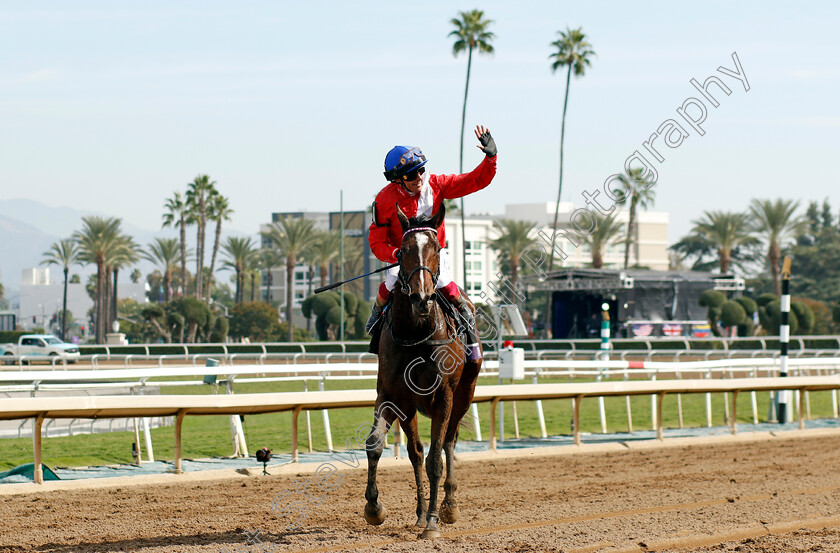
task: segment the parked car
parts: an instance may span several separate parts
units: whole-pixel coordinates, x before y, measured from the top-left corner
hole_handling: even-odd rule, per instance
[[[26,356],[28,361],[33,361],[32,357],[43,357],[50,362],[56,358],[71,363],[75,363],[80,356],[78,345],[66,343],[52,335],[33,334],[21,335],[17,344],[4,344],[0,345],[0,349],[3,356]]]

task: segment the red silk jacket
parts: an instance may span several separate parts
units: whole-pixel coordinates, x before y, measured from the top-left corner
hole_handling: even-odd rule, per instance
[[[393,263],[397,261],[394,253],[401,245],[403,231],[396,213],[396,203],[408,218],[416,216],[418,204],[422,192],[412,196],[396,183],[390,182],[376,197],[373,207],[373,221],[369,228],[369,243],[372,251],[377,258],[385,263]],[[456,199],[480,190],[489,185],[496,173],[496,156],[490,158],[486,157],[472,172],[459,175],[429,175],[428,184],[432,190],[433,202],[432,215],[438,211],[444,199]],[[441,223],[437,230],[437,237],[442,247],[446,247],[445,223]]]

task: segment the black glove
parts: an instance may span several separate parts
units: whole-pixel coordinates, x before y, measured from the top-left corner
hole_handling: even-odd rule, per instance
[[[489,131],[480,134],[479,141],[483,147],[483,151],[487,157],[492,157],[497,155],[497,147],[495,142]]]

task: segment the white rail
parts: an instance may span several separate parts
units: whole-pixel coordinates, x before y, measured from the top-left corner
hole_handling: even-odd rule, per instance
[[[43,483],[41,468],[42,447],[41,430],[45,418],[110,418],[175,416],[175,470],[180,473],[182,452],[181,433],[183,420],[186,415],[250,415],[292,411],[291,436],[293,461],[298,459],[298,415],[304,410],[364,407],[373,407],[376,397],[375,390],[346,390],[287,393],[192,396],[177,395],[165,396],[83,396],[40,398],[15,398],[4,400],[0,406],[0,420],[34,419],[33,445],[36,483]],[[491,406],[491,450],[496,450],[496,429],[495,409],[499,401],[562,399],[575,399],[573,424],[574,444],[580,444],[580,406],[584,398],[654,394],[657,398],[656,426],[658,439],[662,439],[662,404],[666,394],[711,393],[732,393],[730,425],[733,433],[737,432],[736,401],[738,393],[745,391],[796,390],[800,396],[807,391],[840,389],[840,375],[813,377],[755,378],[722,380],[634,381],[569,384],[546,384],[511,386],[480,386],[476,388],[474,403],[489,402]],[[799,401],[799,426],[803,428],[802,406],[804,402]]]

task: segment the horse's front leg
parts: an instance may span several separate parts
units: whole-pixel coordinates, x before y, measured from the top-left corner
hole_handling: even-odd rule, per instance
[[[367,523],[373,525],[380,525],[385,521],[386,512],[378,499],[379,495],[376,478],[378,463],[384,448],[385,438],[391,423],[397,417],[391,409],[384,409],[380,415],[381,403],[386,403],[377,398],[374,420],[373,426],[366,440],[366,450],[368,461],[368,480],[365,495],[367,501],[364,511],[364,517]]]
[[[461,381],[453,396],[453,407],[443,445],[446,456],[446,478],[444,482],[445,496],[440,509],[440,519],[447,524],[456,523],[459,517],[459,511],[456,500],[457,482],[455,475],[454,458],[454,449],[458,438],[461,420],[467,414],[473,398],[475,382],[482,361],[478,359],[478,368],[465,366]]]
[[[438,501],[439,486],[443,470],[443,460],[441,455],[444,437],[449,420],[451,408],[451,397],[444,401],[444,408],[433,410],[436,414],[432,417],[431,440],[429,453],[426,460],[426,469],[430,487],[430,495],[427,516],[427,524],[420,538],[435,538],[440,536],[437,524],[439,518]]]
[[[400,423],[406,439],[406,447],[408,451],[408,455],[412,465],[415,477],[417,498],[416,499],[416,511],[417,519],[416,526],[422,527],[426,525],[427,521],[427,508],[425,496],[425,483],[423,477],[423,445],[419,435],[417,417],[416,413],[412,413],[410,419],[404,420]]]

